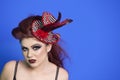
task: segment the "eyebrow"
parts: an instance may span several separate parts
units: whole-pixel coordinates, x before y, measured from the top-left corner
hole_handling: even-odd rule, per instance
[[[26,47],[23,45],[21,45],[21,47]]]
[[[43,46],[40,44],[34,44],[30,47],[37,46]]]
[[[32,45],[29,47],[37,46],[41,46],[43,45],[37,43]],[[29,48],[23,45],[21,45],[22,49],[23,47],[27,48]]]
[[[26,47],[22,46],[21,49],[26,48],[24,49],[29,49]]]

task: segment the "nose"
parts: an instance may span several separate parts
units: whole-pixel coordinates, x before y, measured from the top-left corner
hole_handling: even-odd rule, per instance
[[[29,58],[33,57],[33,52],[31,51],[29,51],[27,55],[28,59]]]

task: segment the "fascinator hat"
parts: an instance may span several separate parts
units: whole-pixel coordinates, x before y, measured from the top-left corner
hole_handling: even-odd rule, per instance
[[[60,35],[56,33],[57,34],[53,33],[53,29],[54,30],[63,26],[73,21],[71,20],[73,19],[66,19],[60,22],[61,17],[61,13],[59,11],[58,16],[57,20],[51,13],[47,12],[43,12],[42,17],[42,19],[40,20],[35,20],[32,22],[32,26],[30,27],[32,27],[31,31],[34,37],[41,41],[45,43],[53,44],[59,41]]]

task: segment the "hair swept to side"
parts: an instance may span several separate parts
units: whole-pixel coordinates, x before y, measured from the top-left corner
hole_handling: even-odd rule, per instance
[[[25,38],[34,37],[31,32],[31,26],[33,21],[36,20],[41,20],[42,17],[37,15],[33,16],[30,16],[21,21],[17,27],[15,27],[12,31],[12,35],[17,39],[21,41],[24,37]],[[64,67],[63,62],[64,58],[68,56],[67,55],[60,45],[57,43],[56,43],[52,45],[52,49],[51,50],[48,54],[48,60],[56,65],[60,67]]]

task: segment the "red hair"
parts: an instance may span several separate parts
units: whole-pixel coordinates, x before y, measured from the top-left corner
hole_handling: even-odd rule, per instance
[[[34,37],[31,32],[31,26],[34,20],[41,20],[42,17],[40,16],[28,16],[30,17],[26,18],[19,23],[18,27],[17,27],[12,30],[12,35],[17,39],[21,41],[24,37],[25,38]],[[48,60],[53,63],[60,67],[63,67],[63,60],[66,55],[65,52],[58,43],[54,43],[51,50],[48,54]]]

